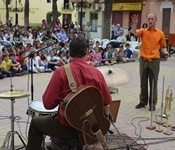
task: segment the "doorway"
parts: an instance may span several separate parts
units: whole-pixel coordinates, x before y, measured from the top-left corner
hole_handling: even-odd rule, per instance
[[[162,16],[163,14],[162,19],[162,30],[164,33],[166,38],[167,37],[169,36],[170,28],[170,22],[171,12],[171,8],[165,8],[164,7],[163,12]]]

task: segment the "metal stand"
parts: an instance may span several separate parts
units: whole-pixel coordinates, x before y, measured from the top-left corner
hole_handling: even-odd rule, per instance
[[[152,120],[153,116],[153,103],[154,89],[154,77],[152,80],[152,86],[151,97],[152,95],[151,100],[151,114],[150,125],[145,128],[151,130],[157,129],[155,128],[157,127],[153,125],[153,118]]]
[[[32,52],[24,58],[29,58],[29,60],[31,67],[30,74],[31,72],[31,101],[35,100],[34,99],[34,91],[33,76],[33,64],[34,54],[39,52],[40,51],[53,45],[59,42],[59,41],[56,37],[52,37],[53,39],[54,41],[55,39],[55,42],[48,45],[40,49],[36,50]],[[28,111],[27,109],[27,113],[28,115]]]
[[[11,150],[15,150],[14,136],[16,133],[23,144],[24,146],[20,148],[17,149],[20,149],[24,147],[26,147],[26,145],[24,141],[20,135],[17,131],[14,131],[14,122],[15,118],[14,113],[14,107],[15,99],[12,98],[11,101],[11,118],[10,116],[11,122],[11,131],[8,132],[3,143],[2,148],[6,148]]]

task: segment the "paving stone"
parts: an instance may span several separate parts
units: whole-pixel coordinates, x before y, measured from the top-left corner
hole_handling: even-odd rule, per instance
[[[139,87],[140,83],[139,78],[139,63],[137,59],[136,61],[131,63],[117,64],[112,66],[127,70],[131,75],[132,77],[130,81],[124,85],[118,86],[119,92],[111,94],[114,101],[115,100],[121,100],[121,104],[119,110],[117,120],[115,124],[118,130],[122,133],[124,133],[135,139],[139,139],[139,142],[148,144],[147,150],[175,150],[175,142],[171,140],[174,138],[175,133],[169,136],[162,133],[159,133],[145,128],[151,124],[150,120],[151,114],[147,107],[140,109],[135,109],[135,105],[139,104],[139,93],[140,89]],[[165,91],[169,86],[173,92],[173,98],[175,94],[175,54],[166,61],[161,61],[159,78],[158,83],[158,103],[156,107],[156,110],[153,114],[153,120],[155,120],[155,116],[159,116],[161,112],[160,111],[162,99],[162,94],[163,76],[165,77],[164,88],[164,93],[163,102],[165,99]],[[15,112],[15,116],[19,116],[15,123],[15,130],[19,132],[26,140],[27,138],[27,132],[31,117],[26,114],[26,113],[30,106],[31,100],[31,95],[29,98],[25,97],[26,98],[16,99],[14,106]],[[5,137],[7,133],[10,129],[10,122],[9,118],[2,120],[2,116],[10,116],[11,110],[11,104],[10,100],[5,100],[0,98],[0,148],[2,145]],[[44,91],[53,73],[42,73],[40,74],[34,74],[33,85],[34,83],[34,100],[41,99]],[[25,75],[20,77],[13,77],[12,82],[15,89],[22,89],[27,91],[31,94],[30,90],[31,88],[31,80],[29,75]],[[10,90],[10,78],[6,78],[0,81],[0,91]],[[175,125],[175,111],[174,99],[171,110],[166,113],[170,114],[168,122]],[[15,145],[20,145],[21,143],[19,139],[15,137]],[[111,124],[111,129],[116,132],[114,127]],[[166,131],[167,130],[165,127],[161,127]],[[136,128],[132,125],[132,121],[136,127]],[[153,125],[158,126],[154,122]],[[158,140],[159,137],[162,140]],[[159,143],[155,144],[153,143],[159,142]],[[165,121],[167,119],[162,119]]]

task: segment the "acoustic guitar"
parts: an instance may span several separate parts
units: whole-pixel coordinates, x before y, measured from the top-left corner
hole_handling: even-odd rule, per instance
[[[108,131],[110,126],[110,122],[108,120],[104,115],[103,104],[103,98],[100,91],[95,87],[91,86],[84,85],[77,88],[77,92],[70,92],[64,99],[61,105],[60,106],[60,112],[62,116],[72,127],[76,128],[79,134],[79,136],[80,140],[89,145],[93,144],[99,141],[105,150],[109,149],[105,140],[104,136],[107,132]]]

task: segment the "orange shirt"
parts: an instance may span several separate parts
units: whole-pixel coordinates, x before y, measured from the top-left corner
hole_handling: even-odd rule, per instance
[[[137,29],[137,34],[140,38],[141,36],[141,41],[140,56],[144,58],[145,60],[152,61],[152,59],[160,58],[160,48],[165,48],[166,46],[166,42],[164,33],[160,30],[155,28],[154,30],[150,30],[149,28],[144,29],[142,28],[138,30]]]

